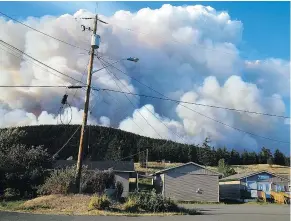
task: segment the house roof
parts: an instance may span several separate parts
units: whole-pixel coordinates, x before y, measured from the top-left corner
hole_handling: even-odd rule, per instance
[[[83,165],[87,166],[89,170],[107,170],[111,168],[114,170],[112,171],[121,172],[134,172],[134,162],[130,161],[85,161],[84,160]],[[63,168],[72,166],[76,164],[76,161],[74,160],[57,160],[55,164],[54,163],[54,168]]]
[[[217,175],[223,175],[219,173],[206,168],[206,167],[203,166],[193,162],[189,162],[178,166],[173,167],[164,169],[162,170],[157,171],[154,173],[153,174],[153,175],[158,174],[164,173],[169,171],[170,170],[186,166],[191,164],[199,167],[209,171]]]
[[[226,177],[223,178],[218,181],[228,181],[232,180],[233,181],[237,181],[242,179],[248,177],[261,173],[267,173],[286,180],[290,180],[290,178],[284,177],[273,173],[265,170],[261,170],[261,171],[252,172],[248,172],[236,174]]]

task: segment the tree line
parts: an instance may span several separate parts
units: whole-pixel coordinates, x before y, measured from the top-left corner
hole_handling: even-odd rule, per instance
[[[86,136],[86,142],[85,159],[96,160],[117,160],[121,159],[138,161],[141,155],[136,155],[130,158],[125,158],[140,152],[149,149],[149,161],[157,161],[164,160],[174,162],[180,162],[185,163],[191,161],[207,166],[217,166],[220,159],[224,159],[228,165],[264,164],[268,163],[290,166],[290,157],[285,156],[278,148],[273,154],[268,148],[264,147],[258,152],[245,150],[239,153],[235,148],[230,150],[226,147],[219,147],[217,148],[211,147],[209,139],[207,139],[200,145],[192,145],[178,143],[168,140],[154,139],[112,128],[97,126],[88,126]],[[54,155],[69,139],[72,135],[81,125],[41,125],[39,126],[29,126],[13,128],[8,128],[0,129],[0,151],[3,146],[18,144],[29,146],[41,146],[48,151],[49,154]],[[80,129],[59,153],[55,159],[66,159],[70,157],[76,160],[78,151],[80,133]]]

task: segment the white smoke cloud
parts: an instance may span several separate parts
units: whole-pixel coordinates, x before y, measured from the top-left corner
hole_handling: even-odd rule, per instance
[[[98,24],[98,33],[101,37],[100,52],[116,59],[133,56],[140,58],[140,62],[134,64],[123,62],[117,63],[116,67],[128,73],[130,77],[124,75],[112,67],[109,74],[105,69],[93,74],[93,85],[98,88],[106,88],[128,92],[158,95],[130,78],[132,77],[174,99],[226,107],[285,115],[285,105],[281,97],[286,97],[289,91],[290,78],[287,72],[291,62],[272,58],[260,61],[243,61],[236,46],[242,39],[243,24],[239,21],[232,20],[227,12],[218,12],[214,8],[197,5],[176,7],[166,4],[159,9],[153,10],[146,8],[134,13],[120,10],[110,17],[101,16],[109,25]],[[158,131],[161,137],[181,142],[200,143],[206,136],[210,136],[213,142],[219,144],[228,144],[232,147],[238,146],[255,149],[262,144],[262,140],[238,132],[217,123],[174,103],[158,100],[102,91],[93,91],[90,103],[91,113],[89,123],[110,126],[159,139]],[[3,117],[0,121],[0,127],[40,124],[56,124],[62,96],[67,93],[69,102],[72,106],[73,123],[81,123],[85,95],[84,90],[73,91],[62,88],[53,89],[35,88],[0,88],[0,113]],[[0,28],[5,31],[0,32],[0,38],[69,76],[85,82],[87,71],[88,57],[87,52],[64,44],[11,21],[7,21],[0,17]],[[77,84],[74,80],[70,79],[44,67],[40,68],[38,64],[23,60],[23,56],[0,45],[0,85],[62,85]],[[82,48],[89,49],[90,43],[90,32],[81,32],[80,25],[92,26],[92,20],[74,20],[78,17],[90,17],[92,13],[85,10],[79,10],[73,15],[66,14],[59,17],[45,16],[41,18],[29,17],[23,22],[39,30]],[[280,125],[285,123],[277,119],[248,114],[236,113],[220,109],[215,109],[187,104],[186,106],[192,109],[237,128],[272,137],[278,136],[285,141],[290,135],[279,131],[287,129]],[[102,68],[102,64],[95,58],[94,69]],[[102,59],[112,62],[108,57]],[[143,117],[150,123],[150,127]],[[112,74],[116,75],[117,79]]]
[[[267,94],[271,94],[279,92],[282,96],[289,97],[290,93],[290,61],[287,61],[280,59],[271,58],[266,60],[246,61],[245,64],[246,66],[247,76],[255,81],[257,85],[261,88],[265,88]]]
[[[2,108],[0,108],[0,113],[2,117],[0,120],[0,127],[7,127],[7,125],[17,127],[17,126],[30,125],[46,125],[59,124],[62,120],[64,124],[70,123],[71,124],[81,124],[82,122],[83,114],[83,110],[78,110],[78,109],[74,107],[70,110],[68,110],[68,108],[64,110],[60,113],[56,115],[52,114],[50,114],[46,111],[42,111],[40,115],[38,116],[37,116],[32,113],[25,112],[24,110],[18,109],[9,110]],[[88,124],[98,124],[97,120],[93,117],[90,116],[88,119]],[[72,118],[71,115],[75,117]],[[99,120],[102,122],[102,119]]]

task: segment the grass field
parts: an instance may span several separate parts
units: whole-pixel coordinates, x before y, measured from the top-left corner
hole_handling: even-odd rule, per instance
[[[239,173],[250,172],[254,172],[262,170],[266,170],[273,173],[280,175],[289,175],[290,173],[290,167],[277,165],[272,165],[272,167],[267,164],[258,164],[254,165],[234,165],[232,166],[238,174]],[[164,169],[173,167],[181,165],[183,163],[163,163],[153,162],[149,162],[147,170],[146,168],[141,168],[139,164],[140,163],[135,163],[135,167],[136,171],[143,172],[147,172],[150,174],[157,171]],[[217,167],[207,167],[213,171],[217,171]]]

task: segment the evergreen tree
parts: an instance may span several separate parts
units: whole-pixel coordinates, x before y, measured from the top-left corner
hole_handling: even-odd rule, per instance
[[[272,153],[271,153],[270,149],[268,149],[264,147],[263,146],[260,152],[259,151],[258,162],[260,164],[266,164],[268,159],[271,157],[272,157]]]
[[[249,153],[245,150],[244,150],[241,156],[241,161],[243,165],[245,165],[249,164]]]
[[[241,160],[239,152],[234,149],[232,149],[230,153],[230,157],[229,164],[232,165],[237,165],[241,164]]]
[[[257,164],[258,160],[257,162],[257,159],[258,158],[256,152],[250,152],[248,155],[248,164]]]
[[[229,176],[235,174],[236,174],[235,170],[226,163],[224,159],[220,159],[218,162],[218,172],[223,174],[225,176]]]
[[[286,161],[285,163],[285,157],[283,153],[278,149],[276,149],[274,155],[274,164],[281,165],[285,165]]]
[[[199,157],[198,161],[203,165],[205,166],[209,166],[215,164],[216,158],[214,154],[213,155],[213,151],[209,144],[210,142],[209,138],[206,138],[203,143],[201,148],[199,148]]]

